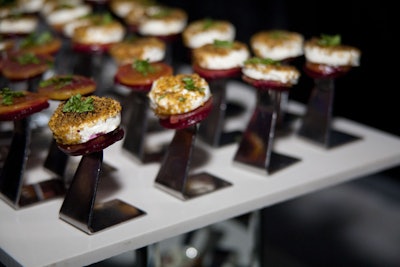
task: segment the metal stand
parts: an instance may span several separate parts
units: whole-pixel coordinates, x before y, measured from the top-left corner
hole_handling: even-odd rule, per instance
[[[59,179],[50,179],[36,184],[24,185],[24,175],[29,153],[29,149],[31,133],[30,124],[30,118],[27,117],[20,120],[14,121],[14,129],[10,148],[1,171],[0,180],[0,190],[2,198],[15,209],[17,209],[40,202],[62,196],[65,192],[65,188],[63,182]]]
[[[58,175],[60,177],[64,177],[65,172],[67,164],[68,164],[69,156],[60,150],[57,145],[56,140],[52,139],[48,153],[44,163],[44,167]]]
[[[149,101],[147,96],[145,93],[137,92],[132,92],[129,97],[130,112],[126,132],[126,136],[123,143],[123,148],[128,151],[143,163],[157,162],[161,161],[162,157],[165,152],[165,148],[162,148],[158,151],[150,152],[146,150],[146,137],[148,132],[149,124],[148,126],[149,117],[147,112],[149,108]]]
[[[239,147],[234,157],[234,161],[243,164],[261,169],[266,169],[267,173],[270,174],[287,167],[299,161],[299,159],[293,157],[280,154],[273,152],[273,144],[275,132],[277,116],[279,110],[281,90],[258,90],[256,107],[239,144]]]
[[[182,200],[186,200],[216,191],[232,184],[219,178],[204,172],[192,175],[189,174],[190,165],[196,137],[197,133],[197,124],[184,129],[176,130],[173,138],[157,175],[155,182],[155,186],[165,191]]]
[[[318,145],[328,149],[331,148],[360,139],[360,137],[355,136],[334,130],[331,126],[334,96],[334,78],[327,78],[325,79],[314,79],[315,85],[311,94],[306,113],[302,119],[302,124],[298,132],[298,135]]]
[[[225,120],[226,116],[227,104],[226,95],[227,79],[216,79],[209,82],[210,88],[213,95],[213,108],[209,116],[200,123],[199,132],[200,138],[210,145],[214,147],[218,147],[230,144],[235,143],[240,139],[241,135],[241,131],[224,132]]]
[[[100,179],[100,173],[102,168],[103,158],[103,150],[85,155],[83,155],[70,186],[67,192],[59,213],[59,218],[88,234],[92,234],[123,222],[145,214],[145,212],[122,201],[117,199],[102,203],[96,203],[96,195]]]

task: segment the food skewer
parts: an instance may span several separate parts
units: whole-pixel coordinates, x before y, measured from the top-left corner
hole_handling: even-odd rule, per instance
[[[159,118],[159,122],[163,127],[175,130],[174,136],[165,155],[155,180],[155,186],[168,193],[182,200],[186,200],[216,191],[232,184],[206,172],[194,174],[190,172],[190,167],[198,129],[198,123],[206,118],[210,113],[213,107],[212,102],[213,101],[209,86],[206,81],[196,74],[179,74],[175,76],[165,76],[160,78],[155,81],[149,94],[150,101],[152,109]]]
[[[210,116],[201,123],[199,129],[199,135],[205,142],[214,147],[218,147],[237,142],[243,132],[237,131],[225,132],[225,124],[227,105],[226,93],[228,81],[233,78],[240,77],[241,69],[243,62],[249,58],[250,54],[249,50],[246,44],[238,41],[227,41],[215,40],[210,44],[206,44],[200,47],[193,49],[192,54],[192,67],[195,73],[206,79],[210,86],[214,98],[213,107]]]
[[[302,119],[302,123],[298,131],[299,136],[313,143],[328,149],[354,141],[361,139],[356,136],[333,129],[332,125],[332,121],[335,85],[335,79],[344,75],[350,71],[352,67],[359,65],[360,53],[359,49],[349,46],[341,45],[341,35],[320,35],[322,36],[312,38],[305,43],[305,51],[306,63],[304,67],[305,74],[314,79],[314,86],[311,93],[306,112]]]
[[[67,74],[61,74],[59,75],[55,75],[40,82],[37,89],[38,93],[46,96],[53,101],[65,101],[75,94],[79,94],[85,96],[94,93],[96,89],[96,82],[91,78],[79,75]],[[43,166],[56,174],[60,177],[64,177],[69,158],[67,154],[62,152],[59,148],[53,137]]]
[[[49,107],[48,98],[35,92],[23,91],[14,91],[8,88],[3,88],[0,95],[1,102],[0,107],[0,121],[13,121],[14,127],[11,142],[6,159],[1,170],[0,179],[0,194],[2,198],[15,209],[17,209],[47,200],[62,196],[65,191],[64,185],[60,179],[50,179],[28,185],[24,184],[26,165],[30,153],[31,135],[30,116]]]
[[[132,91],[129,96],[130,113],[128,115],[127,133],[123,143],[123,148],[128,151],[137,158],[140,162],[145,163],[160,161],[165,152],[164,147],[156,151],[149,151],[147,146],[146,139],[149,127],[149,120],[150,118],[148,113],[149,107],[149,100],[146,94],[149,92],[154,81],[160,77],[173,74],[173,68],[164,62],[150,62],[147,60],[135,60],[131,63],[125,64],[118,67],[115,77],[115,82],[125,86]]]
[[[81,97],[79,94],[71,97],[66,103],[61,103],[55,111],[49,122],[49,126],[58,145],[61,151],[71,156],[81,156],[80,162],[69,187],[67,191],[59,213],[59,218],[89,235],[145,214],[145,212],[119,199],[115,199],[104,202],[96,201],[96,197],[99,183],[101,178],[101,172],[103,164],[103,150],[109,146],[124,138],[124,130],[119,126],[121,107],[118,101],[111,98],[103,98],[95,96]],[[73,136],[67,131],[61,127],[64,121],[76,121],[70,126],[80,130]]]
[[[257,168],[258,169],[266,170],[268,174],[272,174],[277,171],[287,167],[299,161],[298,158],[274,152],[273,148],[278,112],[280,108],[280,99],[282,92],[288,91],[293,85],[297,83],[300,74],[295,67],[287,65],[283,65],[279,62],[269,59],[263,59],[255,57],[245,61],[242,71],[243,73],[242,79],[257,89],[257,99],[255,108],[246,128],[239,143],[239,146],[234,156],[234,162]]]

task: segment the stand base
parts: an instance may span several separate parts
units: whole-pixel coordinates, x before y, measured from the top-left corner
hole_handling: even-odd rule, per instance
[[[147,213],[122,201],[117,199],[107,202],[102,203],[94,205],[93,213],[93,217],[91,222],[89,225],[85,225],[78,223],[73,219],[63,213],[60,213],[60,218],[75,227],[89,234],[95,233],[110,227],[124,222],[143,215]]]
[[[322,140],[311,134],[307,134],[307,132],[303,131],[299,131],[299,137],[300,137],[308,141],[327,149],[331,149],[340,146],[362,139],[361,137],[353,135],[347,133],[332,129],[330,129],[328,133],[329,137],[326,138]]]
[[[187,177],[186,184],[184,190],[181,192],[163,184],[157,181],[156,180],[155,186],[164,191],[178,198],[183,200],[187,200],[207,194],[232,185],[230,182],[221,179],[205,172],[194,174]]]
[[[36,204],[53,199],[64,196],[66,190],[63,181],[60,179],[55,178],[53,179],[47,180],[39,183],[22,186],[19,199],[17,203],[13,201],[5,194],[9,193],[7,192],[0,193],[1,198],[6,202],[10,204],[14,209],[25,207]]]

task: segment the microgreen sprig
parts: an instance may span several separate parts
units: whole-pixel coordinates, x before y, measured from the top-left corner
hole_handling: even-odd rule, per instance
[[[190,77],[186,77],[182,78],[182,80],[184,84],[184,88],[190,91],[197,91],[201,92],[205,90],[204,88],[198,87],[195,85],[194,80]]]
[[[318,44],[324,46],[337,46],[341,44],[341,36],[337,34],[338,35],[333,35],[321,34],[320,38],[318,40]]]
[[[132,66],[135,70],[139,72],[143,75],[145,76],[149,74],[149,73],[153,73],[155,71],[154,67],[150,64],[148,59],[146,60],[141,60],[135,59],[132,65]]]
[[[272,60],[274,59],[266,58],[253,57],[249,59],[248,59],[243,63],[248,64],[255,64],[272,65],[278,65],[282,64],[278,61]]]
[[[68,99],[68,101],[64,104],[63,108],[63,112],[71,112],[80,113],[92,111],[94,110],[93,99],[94,98],[88,97],[84,98],[83,100],[81,94],[76,94]]]
[[[68,76],[60,77],[55,77],[45,80],[44,80],[39,83],[39,87],[55,86],[56,89],[62,88],[64,86],[72,83],[73,79],[72,75],[66,75]]]
[[[7,105],[12,105],[15,97],[22,97],[26,94],[24,92],[20,91],[14,91],[7,87],[1,90],[0,94],[2,97],[2,104]]]
[[[219,40],[215,39],[217,40],[214,40],[213,44],[215,47],[228,48],[232,48],[233,46],[233,42],[231,41]]]

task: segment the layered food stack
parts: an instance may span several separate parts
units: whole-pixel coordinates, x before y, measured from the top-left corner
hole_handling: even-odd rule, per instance
[[[166,128],[173,129],[183,129],[199,122],[207,117],[212,108],[212,95],[208,84],[205,79],[201,78],[198,74],[180,74],[176,75],[170,75],[161,77],[155,81],[153,83],[151,90],[148,95],[150,100],[150,107],[158,118],[161,125]]]

